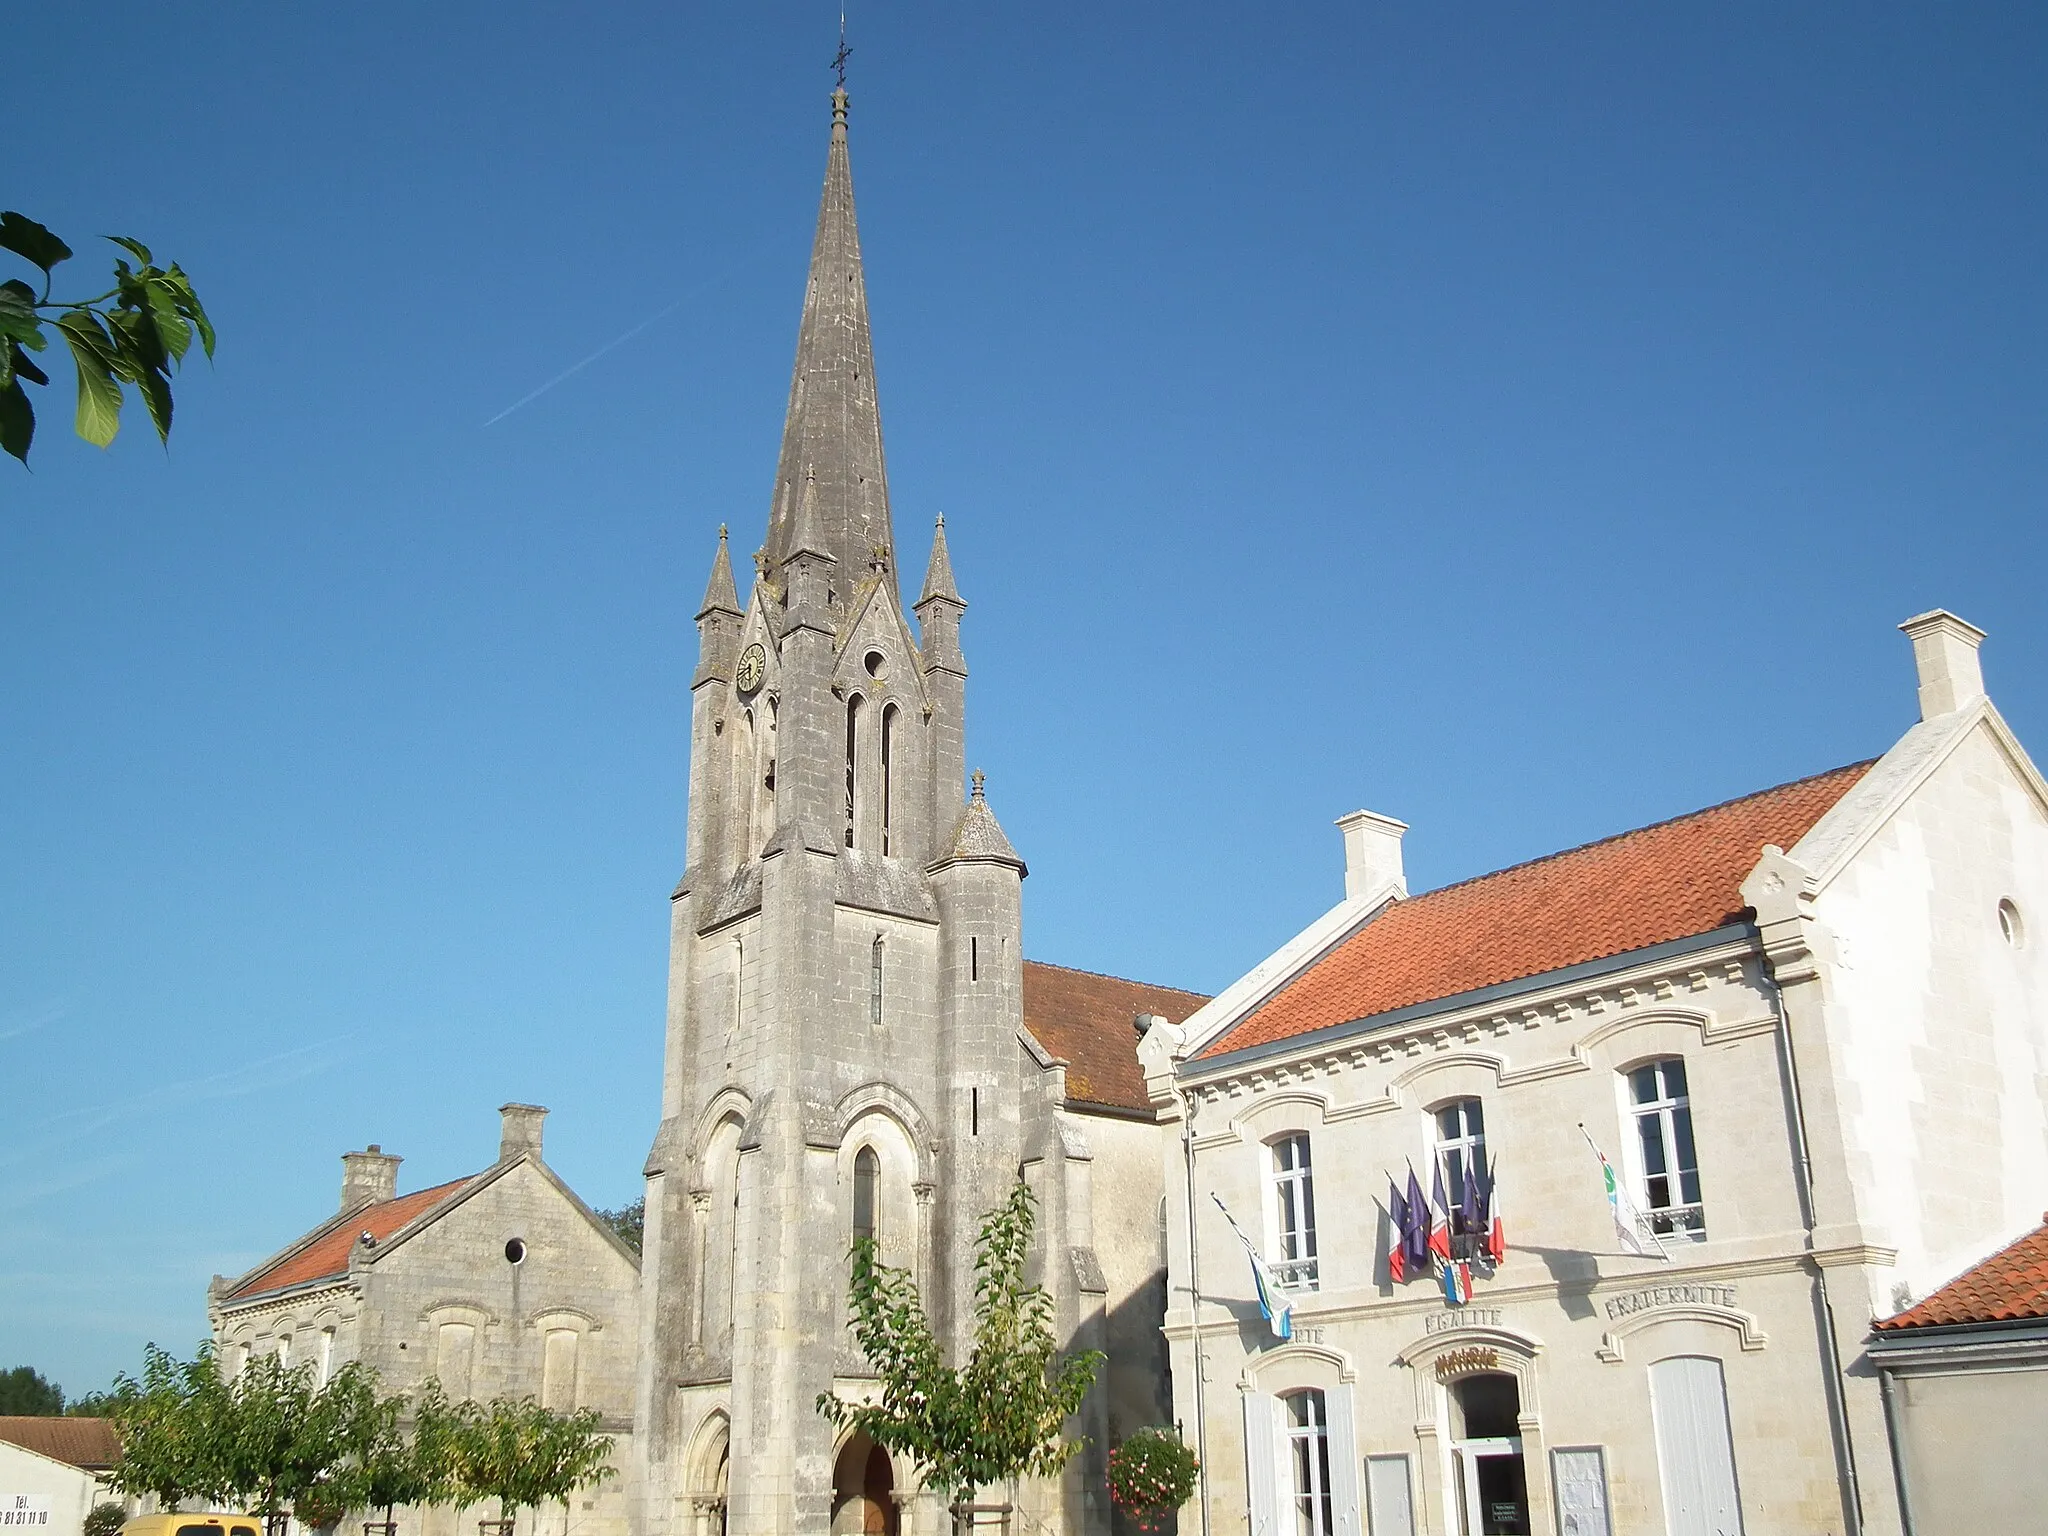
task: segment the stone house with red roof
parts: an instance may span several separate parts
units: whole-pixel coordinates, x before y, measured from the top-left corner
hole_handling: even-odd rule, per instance
[[[1160,1151],[1169,1225],[1169,1335],[1176,1411],[1205,1455],[1204,1528],[1253,1536],[1523,1533],[1901,1532],[1904,1527],[1878,1362],[1895,1314],[2034,1223],[2048,1184],[2048,787],[1983,691],[1977,629],[1937,611],[1910,620],[1921,719],[1882,756],[1425,894],[1406,891],[1399,821],[1363,812],[1345,817],[1346,899],[1180,1026],[1153,1029],[1140,1049],[1152,1101],[1173,1133]],[[1396,1229],[1412,1190],[1426,1209],[1419,1256]],[[1232,1217],[1265,1268],[1265,1308]]]
[[[207,1306],[217,1356],[231,1377],[256,1353],[311,1365],[319,1382],[350,1360],[373,1366],[386,1390],[410,1393],[434,1376],[455,1399],[531,1398],[558,1410],[596,1409],[617,1443],[612,1462],[623,1476],[583,1495],[562,1517],[574,1536],[616,1536],[627,1529],[640,1258],[542,1160],[544,1108],[515,1104],[503,1106],[498,1159],[478,1173],[401,1195],[396,1188],[400,1158],[374,1145],[346,1156],[338,1211],[241,1277],[214,1277]],[[399,1514],[404,1536],[454,1536],[456,1514],[444,1509]]]
[[[1874,1328],[1869,1353],[1878,1370],[1895,1452],[1899,1496],[1913,1536],[1974,1536],[1981,1531],[2038,1529],[2048,1505],[2048,1459],[2041,1455],[2043,1427],[2048,1425],[2048,1213],[2038,1227]]]

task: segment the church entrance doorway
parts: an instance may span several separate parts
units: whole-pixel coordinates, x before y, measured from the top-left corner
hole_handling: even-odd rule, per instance
[[[1520,1423],[1519,1385],[1511,1374],[1487,1373],[1463,1378],[1450,1386],[1451,1466],[1461,1536],[1530,1536],[1531,1522]]]
[[[831,1530],[834,1536],[898,1536],[898,1513],[894,1495],[893,1471],[887,1453],[863,1433],[856,1432],[842,1449],[835,1464]]]

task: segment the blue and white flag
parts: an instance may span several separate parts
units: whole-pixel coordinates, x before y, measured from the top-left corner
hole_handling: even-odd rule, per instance
[[[1274,1335],[1284,1341],[1291,1339],[1291,1300],[1259,1250],[1238,1224],[1220,1197],[1212,1191],[1212,1197],[1244,1247],[1251,1266],[1254,1285],[1262,1315],[1267,1319]]]

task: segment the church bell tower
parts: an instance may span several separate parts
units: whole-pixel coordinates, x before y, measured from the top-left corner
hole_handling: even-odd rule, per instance
[[[636,1453],[647,1536],[829,1531],[852,1499],[895,1531],[913,1472],[867,1446],[841,1444],[813,1404],[822,1391],[858,1394],[868,1369],[846,1329],[848,1252],[856,1233],[874,1235],[887,1262],[913,1269],[939,1334],[957,1347],[971,1319],[974,1230],[1017,1175],[1022,1149],[1020,887],[1025,870],[976,785],[966,794],[961,602],[939,518],[912,626],[902,606],[848,149],[848,97],[834,92],[827,166],[766,533],[743,596],[722,527],[696,626],[686,870],[674,892],[662,1118],[649,1158]]]

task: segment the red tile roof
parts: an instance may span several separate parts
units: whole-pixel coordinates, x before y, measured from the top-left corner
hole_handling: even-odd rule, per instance
[[[367,1206],[332,1221],[309,1242],[255,1274],[238,1287],[228,1299],[236,1300],[317,1280],[342,1277],[347,1271],[350,1254],[361,1233],[368,1230],[379,1243],[390,1237],[466,1183],[468,1179],[461,1179]]]
[[[1024,1013],[1027,1030],[1053,1055],[1068,1061],[1067,1084],[1069,1100],[1131,1110],[1151,1109],[1136,1055],[1135,1017],[1142,1014],[1159,1015],[1178,1025],[1209,999],[1199,994],[1026,960],[1023,966]]]
[[[12,1443],[49,1458],[88,1470],[111,1468],[120,1459],[120,1443],[110,1420],[93,1417],[50,1417],[0,1416],[0,1442]]]
[[[1947,1326],[2048,1318],[2048,1213],[2043,1225],[1939,1288],[1907,1310],[1873,1324],[1877,1331],[1888,1332],[1919,1327]]]
[[[1711,931],[1747,915],[1738,889],[1768,843],[1790,849],[1869,769],[1866,761],[1400,901],[1317,961],[1201,1053],[1210,1057]]]

